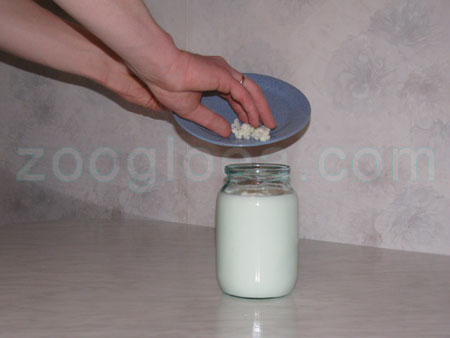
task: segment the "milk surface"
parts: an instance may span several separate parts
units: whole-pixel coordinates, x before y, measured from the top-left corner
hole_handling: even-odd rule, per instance
[[[278,297],[287,294],[294,288],[298,272],[298,200],[295,193],[276,195],[264,195],[258,192],[243,194],[227,194],[222,192],[218,195],[216,214],[217,276],[221,287],[225,293],[242,297],[257,298]]]

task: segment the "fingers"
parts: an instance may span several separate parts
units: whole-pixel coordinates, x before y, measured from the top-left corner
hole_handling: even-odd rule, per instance
[[[222,97],[226,99],[230,105],[231,107],[236,113],[239,119],[240,120],[245,123],[249,123],[248,118],[246,113],[240,104],[233,99],[230,95],[222,95]]]
[[[270,128],[276,128],[276,123],[265,98],[259,86],[250,79],[247,78],[244,83],[240,83],[243,75],[234,69],[221,57],[216,56],[208,57],[189,53],[185,53],[184,58],[184,72],[183,88],[192,91],[216,91],[222,94],[226,98],[241,120],[258,128],[261,122]]]
[[[219,92],[230,96],[232,100],[236,101],[243,109],[247,116],[249,122],[252,126],[257,127],[259,126],[259,114],[256,106],[249,92],[232,76],[230,72],[222,72],[222,75],[219,79],[218,84],[216,90]],[[235,104],[233,102],[232,106]]]
[[[262,91],[258,85],[252,80],[248,78],[246,78],[243,84],[244,87],[247,88],[254,101],[258,111],[261,122],[270,129],[274,129],[276,126],[276,122],[274,118],[267,102]]]
[[[231,98],[239,103],[246,113],[248,118],[249,123],[254,127],[259,127],[260,123],[259,112],[255,103],[251,95],[250,94],[239,81],[233,79],[232,85],[230,89],[230,94]]]
[[[229,137],[231,133],[231,127],[227,120],[221,116],[208,109],[204,105],[200,104],[195,110],[190,113],[181,115],[182,117],[192,121],[203,126],[208,129],[218,134],[223,137]]]
[[[130,80],[126,90],[116,91],[122,98],[131,103],[136,104],[154,111],[162,112],[167,110],[152,94],[148,89],[148,88],[143,86],[133,78],[130,77],[129,80]]]
[[[242,112],[236,104],[238,104],[245,112],[251,125],[255,127],[258,127],[261,121],[266,126],[271,129],[275,128],[276,124],[266,99],[259,86],[254,81],[247,77],[245,79],[241,84],[242,74],[237,71],[227,64],[227,63],[220,60],[222,66],[227,67],[233,79],[230,85],[230,94],[233,100],[228,101],[238,115],[241,121],[248,123],[241,118]]]
[[[147,101],[143,104],[141,105],[151,110],[158,112],[163,112],[168,111],[168,108],[164,107],[161,103],[159,103],[153,95],[149,95],[146,99]]]

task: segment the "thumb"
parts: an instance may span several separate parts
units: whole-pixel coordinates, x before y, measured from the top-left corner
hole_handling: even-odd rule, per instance
[[[195,110],[187,114],[180,114],[180,116],[184,118],[192,121],[218,134],[223,137],[229,137],[231,133],[231,127],[225,118],[218,114],[212,111],[200,103]]]

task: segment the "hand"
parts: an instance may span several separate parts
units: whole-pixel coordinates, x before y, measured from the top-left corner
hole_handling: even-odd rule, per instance
[[[106,65],[103,69],[103,71],[97,71],[92,79],[115,93],[127,101],[155,111],[167,111],[168,109],[161,105],[155,97],[150,91],[146,84],[137,77],[113,52],[102,46],[100,50],[99,60],[101,60],[101,64]]]
[[[241,84],[242,75],[234,69],[221,57],[203,56],[181,51],[174,63],[169,67],[167,72],[156,79],[144,74],[138,74],[147,85],[157,102],[185,118],[193,121],[211,130],[224,137],[228,137],[231,133],[231,128],[229,124],[223,117],[207,108],[201,104],[202,91],[216,91],[227,100],[242,122],[249,123],[255,127],[259,126],[261,122],[271,129],[275,128],[276,124],[266,100],[258,85],[248,78]]]
[[[63,20],[44,9],[31,0],[15,1],[0,1],[0,48],[29,60],[67,72],[90,78],[115,92],[126,100],[139,105],[155,110],[161,110],[162,108],[151,93],[146,85],[134,75],[117,55],[101,41],[88,31],[79,25]]]
[[[128,101],[156,111],[164,111],[171,110],[183,117],[199,124],[211,130],[224,137],[229,137],[231,130],[229,123],[220,115],[213,112],[200,103],[203,91],[217,91],[227,100],[242,122],[249,123],[256,127],[260,126],[260,122],[273,129],[276,125],[266,101],[258,85],[248,78],[241,84],[242,75],[234,69],[221,57],[211,57],[182,52],[176,62],[161,79],[155,79],[149,80],[142,76],[145,83],[136,77],[130,69],[111,51],[105,45],[102,49],[103,63],[108,65],[98,82]]]
[[[172,38],[157,25],[142,0],[125,1],[121,0],[53,0],[85,26],[89,31],[71,25],[58,18],[31,1],[0,1],[0,26],[6,29],[0,29],[0,47],[27,59],[67,72],[91,78],[110,89],[129,101],[154,110],[170,109],[181,116],[196,122],[225,137],[230,136],[231,128],[224,118],[201,105],[201,96],[204,91],[218,91],[230,104],[242,121],[249,123],[256,127],[261,122],[270,128],[274,128],[276,124],[261,90],[253,81],[247,78],[243,84],[239,83],[242,75],[231,67],[221,57],[207,57],[180,51],[176,48]]]

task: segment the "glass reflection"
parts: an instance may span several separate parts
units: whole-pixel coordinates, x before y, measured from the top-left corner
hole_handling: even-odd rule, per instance
[[[281,337],[289,335],[295,336],[299,333],[297,324],[298,318],[297,308],[294,297],[290,295],[281,298],[265,299],[248,299],[235,297],[224,294],[221,297],[218,309],[215,331],[215,337],[250,337],[254,338],[271,337]]]

